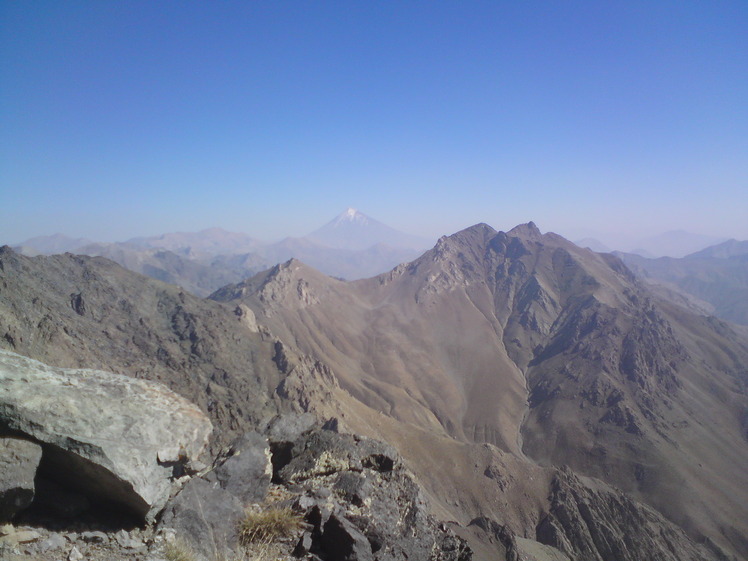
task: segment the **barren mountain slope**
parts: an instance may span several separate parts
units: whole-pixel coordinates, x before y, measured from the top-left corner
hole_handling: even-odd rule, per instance
[[[217,288],[233,282],[237,282],[266,268],[269,263],[261,261],[262,267],[257,262],[257,258],[251,254],[240,256],[218,256],[207,259],[203,262],[182,256],[165,249],[141,248],[126,244],[91,244],[79,248],[74,252],[82,255],[106,257],[127,269],[167,283],[177,285],[194,295],[205,297]],[[243,263],[237,267],[232,261]]]
[[[310,410],[355,432],[389,441],[403,454],[435,502],[436,513],[476,544],[477,558],[606,560],[712,560],[747,556],[748,401],[745,394],[748,344],[730,325],[656,300],[616,258],[581,249],[553,234],[543,235],[530,223],[504,234],[482,224],[441,240],[418,260],[375,278],[349,283],[335,280],[293,260],[214,294],[227,305],[195,298],[174,287],[133,274],[104,259],[66,255],[31,259],[0,249],[0,345],[51,364],[100,368],[161,380],[209,412],[223,441],[237,431],[256,425],[279,408]]]
[[[639,276],[658,287],[675,288],[713,307],[713,314],[726,320],[748,326],[748,252],[748,243],[731,240],[687,256],[683,258],[664,257],[656,259],[649,259],[634,254],[618,253],[622,260]]]
[[[225,440],[234,432],[256,424],[278,410],[271,393],[284,376],[273,359],[276,353],[275,339],[265,331],[259,331],[250,310],[237,306],[229,307],[193,296],[176,287],[135,274],[105,259],[69,255],[30,258],[22,256],[5,247],[0,250],[0,346],[55,366],[95,368],[163,382],[201,407],[227,432],[220,437]]]
[[[548,486],[541,482],[524,491],[525,505],[513,504],[516,515],[495,513],[500,493],[479,490],[488,484],[478,462],[449,461],[437,475],[428,473],[428,452],[414,443],[430,439],[432,457],[464,442],[463,456],[482,443],[496,447],[493,455],[551,467],[564,465],[623,489],[628,497],[646,502],[687,531],[696,542],[708,539],[727,550],[748,556],[748,469],[746,374],[748,344],[726,324],[714,322],[657,300],[617,258],[581,249],[553,234],[542,235],[531,222],[504,234],[481,224],[444,239],[419,259],[376,278],[349,283],[336,282],[293,260],[249,281],[220,290],[212,298],[247,303],[263,323],[285,341],[327,364],[345,392],[356,398],[347,402],[348,423],[359,431],[375,431],[398,444],[436,493],[464,495],[442,505],[458,519],[491,511],[527,537],[532,512],[547,511]],[[505,471],[513,478],[523,471],[516,467]],[[378,423],[369,409],[389,420]]]

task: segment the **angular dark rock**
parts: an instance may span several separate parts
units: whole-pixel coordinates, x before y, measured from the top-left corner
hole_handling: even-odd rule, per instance
[[[311,532],[305,531],[299,539],[292,553],[293,556],[298,557],[303,557],[309,553],[310,553],[313,546],[313,540]]]
[[[274,417],[270,422],[264,432],[271,442],[292,442],[299,438],[302,434],[311,430],[317,425],[317,419],[313,414],[309,413],[294,414],[292,413],[288,413]]]
[[[304,494],[294,503],[306,511],[305,519],[313,528],[310,534],[312,542],[308,550],[327,560],[360,559],[376,559],[382,561],[428,560],[465,561],[471,558],[470,548],[463,541],[433,519],[421,490],[392,447],[375,440],[323,430],[315,430],[303,435],[294,443],[291,461],[280,471],[283,480],[302,489]]]
[[[160,530],[169,528],[175,531],[178,538],[188,543],[196,553],[208,560],[218,558],[230,551],[235,550],[238,545],[238,525],[244,514],[244,508],[239,499],[229,492],[222,489],[219,485],[200,478],[194,478],[185,484],[184,488],[169,502],[163,512],[159,526]]]
[[[287,466],[280,470],[279,476],[285,481],[293,482],[316,476],[332,474],[341,471],[361,471],[366,468],[375,471],[389,472],[401,464],[400,458],[393,446],[374,440],[351,435],[345,435],[327,430],[317,430],[300,438],[294,445],[292,459]]]
[[[228,457],[206,475],[206,479],[218,482],[221,488],[235,496],[245,505],[264,500],[271,480],[272,468],[269,445],[266,438],[255,432],[250,432],[242,436],[231,445],[228,452]]]
[[[327,561],[373,561],[373,555],[371,546],[365,536],[349,521],[342,515],[332,514],[323,526],[320,544],[322,557]]]

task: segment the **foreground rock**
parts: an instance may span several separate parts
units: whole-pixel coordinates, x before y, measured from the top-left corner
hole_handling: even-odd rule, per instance
[[[213,467],[202,476],[191,479],[167,505],[161,517],[158,529],[163,533],[171,532],[187,545],[195,556],[210,561],[214,559],[229,558],[239,547],[239,526],[248,506],[262,501],[266,498],[272,475],[272,465],[269,445],[266,438],[255,432],[249,432],[235,440],[215,461]]]
[[[17,513],[30,505],[34,496],[34,479],[41,456],[42,451],[40,446],[28,441],[16,438],[0,438],[0,523],[11,520]]]
[[[244,512],[243,504],[234,495],[224,490],[216,483],[200,478],[191,479],[175,498],[170,501],[164,511],[159,527],[161,533],[170,532],[181,542],[185,544],[195,557],[208,561],[230,556],[239,546],[238,535],[238,527]]]
[[[280,481],[300,494],[292,501],[295,509],[301,511],[311,527],[298,541],[296,556],[316,555],[327,561],[384,561],[419,560],[468,561],[473,555],[466,543],[433,518],[420,488],[393,447],[377,441],[352,435],[339,434],[329,430],[314,430],[300,436],[292,446],[289,463],[277,471]]]
[[[198,457],[205,450],[212,428],[211,423],[197,407],[159,384],[100,371],[53,368],[42,363],[5,351],[0,351],[0,430],[38,442],[42,448],[41,470],[46,478],[82,493],[94,501],[113,501],[124,506],[136,516],[149,520],[162,509],[169,496],[173,476],[179,475],[189,461]]]
[[[167,504],[158,529],[159,533],[181,543],[194,558],[205,561],[239,555],[243,546],[251,548],[253,544],[241,543],[239,527],[249,519],[261,520],[264,514],[276,511],[294,519],[289,534],[274,537],[275,557],[331,561],[469,561],[473,555],[467,544],[429,514],[429,509],[421,490],[392,447],[378,441],[351,435],[344,435],[317,427],[304,431],[308,417],[285,416],[269,428],[270,442],[256,433],[250,433],[238,439],[228,450],[228,457],[219,457],[212,470],[200,477],[195,477]],[[268,449],[273,449],[274,484],[268,485],[271,467]]]

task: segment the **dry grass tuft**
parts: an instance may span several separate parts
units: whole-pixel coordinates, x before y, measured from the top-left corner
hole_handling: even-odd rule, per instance
[[[303,519],[289,508],[271,508],[263,511],[256,511],[248,510],[240,523],[239,532],[240,539],[243,545],[257,543],[269,543],[278,539],[290,536],[303,525]]]
[[[196,557],[194,552],[190,546],[184,541],[180,539],[171,542],[167,542],[164,546],[164,552],[163,550],[164,558],[168,561],[196,561]]]

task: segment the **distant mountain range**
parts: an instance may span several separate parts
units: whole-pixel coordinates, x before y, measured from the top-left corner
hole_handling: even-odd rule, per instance
[[[648,259],[639,255],[623,253],[616,253],[636,274],[660,290],[678,294],[685,294],[698,299],[694,304],[704,306],[704,311],[733,322],[748,326],[748,241],[729,240],[680,258],[663,257],[655,259]]]
[[[203,298],[226,284],[237,283],[277,264],[295,258],[332,277],[349,280],[369,278],[416,258],[430,245],[428,240],[398,231],[350,207],[320,228],[304,237],[284,239],[275,243],[266,243],[244,234],[213,228],[196,232],[177,232],[114,243],[95,243],[83,238],[73,239],[60,234],[30,239],[14,248],[28,256],[69,252],[108,258],[131,270],[183,288]],[[640,254],[615,252],[634,272],[652,285],[659,294],[702,314],[710,314],[748,326],[748,242],[729,240],[705,248],[711,238],[682,231],[673,231],[641,241]],[[610,252],[609,248],[592,237],[578,240],[577,245],[599,252]],[[642,255],[666,251],[680,254],[687,247],[696,251],[684,257],[649,258]]]
[[[681,230],[673,230],[656,235],[638,239],[619,240],[615,243],[603,243],[594,236],[588,236],[574,242],[581,247],[588,247],[594,251],[602,252],[621,251],[649,258],[655,258],[664,256],[680,258],[710,246],[724,242],[726,238],[707,236]]]
[[[292,258],[300,259],[328,275],[351,280],[373,276],[414,258],[431,245],[432,241],[395,230],[350,207],[325,225],[305,237],[285,239],[275,243],[265,243],[242,233],[229,232],[219,228],[212,228],[196,232],[178,232],[149,237],[141,237],[114,243],[95,243],[87,239],[73,239],[61,234],[30,239],[13,247],[25,255],[48,255],[68,252],[108,258],[131,270],[180,286],[199,296],[206,296],[221,286],[242,280],[262,270]]]

